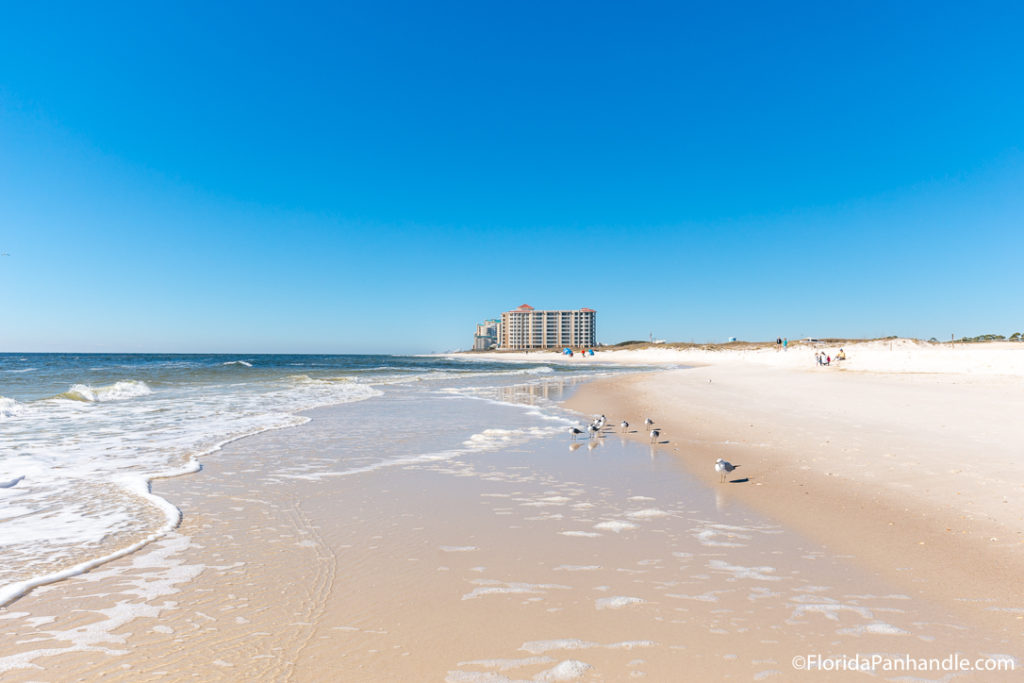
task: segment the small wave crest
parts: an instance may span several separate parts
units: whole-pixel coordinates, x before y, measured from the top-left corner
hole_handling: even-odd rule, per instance
[[[18,415],[23,410],[23,405],[14,399],[0,396],[0,420]]]
[[[511,375],[532,375],[547,374],[555,372],[554,368],[547,366],[536,367],[517,370],[507,373]]]
[[[343,383],[352,383],[354,378],[341,376],[337,377],[325,377],[313,378],[305,374],[298,374],[296,375],[290,375],[288,379],[300,384],[327,385]]]
[[[235,361],[230,361],[222,363],[222,365],[227,366],[235,365],[247,367],[253,367],[251,363],[244,360],[233,360]]]
[[[61,394],[57,398],[86,402],[101,402],[128,399],[151,394],[153,392],[145,382],[134,380],[118,381],[111,385],[94,387],[89,385],[81,384],[72,385],[68,391]]]

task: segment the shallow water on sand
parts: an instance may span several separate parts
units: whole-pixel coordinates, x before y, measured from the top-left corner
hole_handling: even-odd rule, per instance
[[[476,381],[503,383],[531,377],[593,374],[589,367],[464,361],[432,357],[260,355],[248,356],[128,354],[0,354],[0,606],[37,585],[71,575],[136,549],[176,526],[180,518],[174,504],[149,493],[149,480],[196,471],[200,459],[234,439],[307,421],[296,413],[321,406],[357,402],[380,394],[380,387],[425,382],[433,386],[459,386]]]
[[[64,667],[113,678],[201,673],[209,680],[318,680],[328,673],[340,680],[444,680],[448,681],[686,679],[818,680],[820,676],[793,670],[792,657],[811,654],[946,656],[1016,655],[1017,645],[1000,635],[975,633],[944,609],[910,597],[835,555],[730,500],[729,485],[709,488],[689,477],[676,458],[608,430],[600,438],[571,444],[566,428],[582,419],[554,406],[572,382],[489,382],[384,387],[381,396],[338,407],[310,410],[311,423],[234,442],[209,460],[206,472],[159,483],[156,491],[179,504],[186,520],[180,529],[147,549],[86,575],[37,591],[0,616],[0,671],[34,680]],[[945,680],[941,674],[879,674],[881,680]],[[68,615],[68,603],[85,611]]]

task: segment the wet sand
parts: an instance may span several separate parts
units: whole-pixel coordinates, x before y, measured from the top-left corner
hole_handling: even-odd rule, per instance
[[[185,519],[178,531],[134,554],[86,574],[35,591],[0,613],[0,659],[5,681],[121,680],[466,681],[543,680],[822,680],[821,672],[802,674],[791,667],[792,657],[806,654],[907,653],[914,657],[943,657],[951,653],[1019,655],[1017,635],[993,624],[979,626],[948,606],[902,589],[899,583],[750,508],[730,487],[711,486],[690,472],[670,432],[657,448],[611,431],[593,442],[571,445],[567,435],[509,437],[501,448],[455,457],[438,457],[346,475],[338,464],[352,448],[368,448],[363,426],[385,398],[311,412],[311,423],[238,441],[205,462],[203,473],[156,482],[153,490],[179,505]],[[458,398],[402,406],[436,420],[448,411],[467,424],[526,424],[517,409]],[[861,680],[863,673],[829,674],[828,680]],[[960,676],[956,680],[1001,680],[990,673]],[[556,385],[524,392],[559,393]],[[1024,608],[1013,600],[988,606]],[[937,675],[914,675],[913,680],[939,680]],[[414,445],[412,434],[394,437]]]

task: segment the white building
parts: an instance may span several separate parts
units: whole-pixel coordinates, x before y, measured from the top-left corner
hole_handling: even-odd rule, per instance
[[[524,304],[513,310],[502,313],[499,335],[499,348],[513,350],[526,349],[571,347],[576,348],[591,347],[596,345],[596,310],[585,308],[574,310],[536,310],[531,306]]]
[[[492,319],[483,322],[476,326],[473,349],[476,350],[489,350],[497,345],[499,341],[499,334],[500,324],[498,320]]]

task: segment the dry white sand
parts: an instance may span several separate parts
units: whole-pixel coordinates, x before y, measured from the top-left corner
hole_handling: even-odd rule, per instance
[[[845,351],[848,359],[830,367],[851,371],[900,374],[919,373],[1024,377],[1024,343],[1004,342],[978,343],[931,343],[908,339],[894,339],[844,344],[811,343],[804,341],[792,341],[786,351],[779,351],[775,345],[697,346],[681,348],[652,346],[634,350],[598,350],[593,357],[576,354],[570,358],[554,351],[505,352],[454,354],[449,357],[464,359],[482,359],[513,362],[528,362],[665,366],[670,365],[720,365],[801,370],[815,367],[814,353],[824,352],[834,358],[841,347]]]

